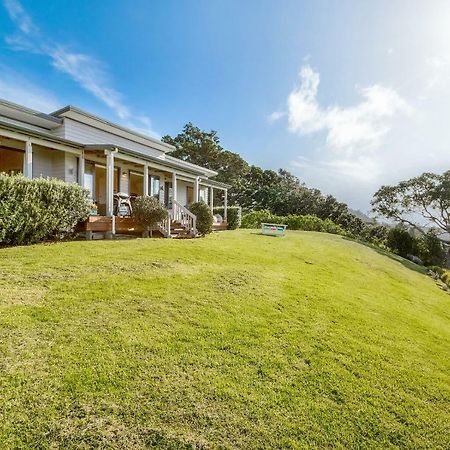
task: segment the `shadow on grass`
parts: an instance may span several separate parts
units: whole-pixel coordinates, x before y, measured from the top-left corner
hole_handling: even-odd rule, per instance
[[[274,238],[286,237],[286,235],[273,235],[265,234],[261,232],[250,232],[250,234],[255,235],[263,236],[267,237]]]
[[[358,243],[365,246],[370,248],[380,254],[400,263],[405,267],[416,272],[426,275],[427,273],[427,268],[419,265],[413,262],[398,255],[392,253],[386,250],[384,250],[374,245],[360,240],[354,239],[344,236],[342,238],[349,241]]]

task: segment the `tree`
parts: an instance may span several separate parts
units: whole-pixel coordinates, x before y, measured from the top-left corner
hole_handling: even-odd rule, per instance
[[[417,177],[401,182],[394,186],[382,186],[375,194],[372,203],[373,211],[381,215],[411,227],[420,233],[424,235],[431,226],[437,230],[436,236],[445,244],[449,244],[450,222],[450,171],[446,171],[441,175],[430,173],[424,173]],[[450,247],[447,256],[447,264],[450,264]]]
[[[155,197],[147,196],[140,196],[135,199],[133,206],[133,216],[137,223],[145,229],[149,228],[150,232],[150,236],[152,236],[152,231],[154,226],[158,223],[162,221],[167,217],[168,213],[165,207]]]
[[[365,223],[353,214],[345,203],[338,202],[332,195],[324,196],[319,190],[306,187],[299,179],[288,171],[283,169],[276,171],[263,169],[257,166],[250,166],[239,154],[223,149],[216,131],[202,131],[191,123],[187,123],[180,134],[174,137],[164,136],[163,141],[174,146],[173,156],[188,162],[200,165],[218,172],[216,180],[232,185],[228,192],[229,205],[239,205],[246,211],[268,209],[272,214],[279,215],[297,214],[302,215],[315,215],[322,219],[329,219],[338,224],[357,237],[365,230]]]

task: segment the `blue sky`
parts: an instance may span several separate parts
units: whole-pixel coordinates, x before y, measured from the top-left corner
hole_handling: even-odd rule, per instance
[[[157,136],[178,133],[188,120],[202,128],[218,130],[223,147],[239,153],[250,162],[268,168],[286,167],[311,186],[332,194],[356,208],[368,211],[371,195],[381,184],[392,183],[425,171],[443,172],[450,167],[450,3],[445,1],[249,1],[125,1],[4,0],[0,13],[0,97],[48,112],[67,104],[72,104],[120,123]]]

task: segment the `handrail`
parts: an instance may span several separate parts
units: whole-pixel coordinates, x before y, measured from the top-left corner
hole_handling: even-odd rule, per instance
[[[196,223],[196,215],[194,214],[185,207],[179,203],[175,200],[172,200],[172,209],[170,213],[170,219],[178,222],[191,233],[195,236],[197,234]]]

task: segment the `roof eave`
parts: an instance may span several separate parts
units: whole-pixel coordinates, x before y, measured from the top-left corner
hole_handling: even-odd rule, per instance
[[[84,116],[109,126],[130,134],[158,145],[164,147],[164,152],[170,152],[175,150],[175,147],[160,140],[144,134],[138,132],[132,129],[118,124],[110,121],[101,117],[95,115],[76,107],[71,105],[68,105],[60,109],[51,113],[51,115],[59,118],[64,116],[65,113],[73,111],[73,112]]]
[[[208,177],[209,170],[201,167],[202,166],[195,166],[191,164],[186,164],[184,161],[173,158],[169,160],[150,155],[145,155],[137,151],[131,150],[130,149],[113,144],[88,144],[83,146],[87,150],[113,150],[117,149],[121,152],[125,154],[139,158],[145,161],[156,162],[159,164],[164,165],[172,169],[179,169],[197,176],[202,177]]]

